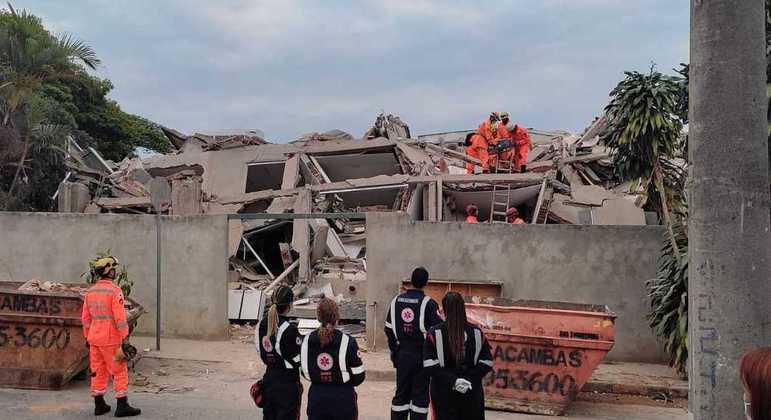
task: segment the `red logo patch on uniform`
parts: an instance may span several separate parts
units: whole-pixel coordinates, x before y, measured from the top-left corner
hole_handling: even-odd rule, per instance
[[[402,316],[403,321],[409,323],[413,321],[415,316],[413,310],[410,308],[404,308],[401,313],[401,318]]]
[[[263,347],[266,351],[267,352],[271,352],[273,349],[273,347],[269,337],[268,336],[264,336],[262,339],[262,343]]]
[[[328,371],[332,369],[334,362],[332,356],[327,353],[322,353],[317,356],[317,366],[323,371]]]

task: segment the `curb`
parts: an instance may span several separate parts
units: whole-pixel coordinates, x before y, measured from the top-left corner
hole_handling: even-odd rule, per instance
[[[673,398],[688,398],[688,387],[672,385],[668,386],[664,385],[633,385],[594,381],[589,380],[579,392],[625,395],[631,395],[652,397],[656,397],[665,394]],[[387,370],[366,370],[366,380],[386,382],[391,382],[396,380],[395,370],[391,369]]]

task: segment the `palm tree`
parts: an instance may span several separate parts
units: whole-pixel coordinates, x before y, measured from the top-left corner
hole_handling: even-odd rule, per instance
[[[685,169],[687,141],[681,135],[682,128],[688,117],[688,79],[666,76],[652,70],[647,74],[632,72],[626,73],[626,77],[611,93],[611,103],[605,108],[608,119],[608,129],[603,135],[603,141],[611,148],[617,176],[626,181],[635,180],[642,186],[648,205],[654,209],[666,226],[668,234],[662,249],[656,277],[645,282],[652,309],[646,318],[657,336],[662,337],[672,366],[684,376],[688,354],[688,314],[688,269],[687,206],[685,196],[687,174]],[[685,64],[678,72],[684,76],[688,75]]]
[[[33,108],[34,97],[47,81],[76,74],[80,63],[92,69],[99,65],[100,61],[91,47],[67,34],[56,37],[45,30],[40,19],[24,10],[17,12],[9,3],[8,10],[0,12],[0,90],[2,125],[9,126],[19,132],[22,141],[21,150],[14,177],[11,182],[7,196],[11,199],[31,148],[47,147],[51,143],[52,137],[58,130],[54,127],[43,127]],[[21,119],[16,117],[22,113]]]
[[[682,133],[683,124],[679,100],[682,96],[683,83],[680,78],[664,75],[651,69],[650,73],[626,72],[626,76],[610,94],[611,100],[605,109],[609,125],[601,140],[611,149],[615,173],[624,181],[636,181],[641,186],[648,203],[666,224],[676,257],[681,254],[672,228],[672,213],[680,213],[685,205],[684,188],[677,188],[682,186],[685,143]]]

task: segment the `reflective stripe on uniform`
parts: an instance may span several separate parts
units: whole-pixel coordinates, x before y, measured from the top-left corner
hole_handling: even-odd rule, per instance
[[[346,362],[346,358],[349,341],[349,337],[347,334],[343,334],[339,350],[339,356],[338,354],[339,362],[339,366],[341,371],[342,379],[343,383],[347,383],[350,379],[350,374],[347,369]]]
[[[284,361],[285,367],[292,370],[292,365],[284,359],[281,350],[280,345],[282,336],[285,331],[289,326],[289,322],[285,321],[279,326],[276,336],[276,342],[275,349],[277,353],[281,356]]]
[[[410,410],[410,404],[407,404],[403,405],[393,405],[391,406],[391,410],[395,412],[401,412]]]
[[[425,368],[433,366],[439,364],[439,361],[436,359],[428,359],[423,361],[423,365]]]
[[[91,288],[93,289],[89,289],[87,293],[107,294],[114,294],[115,290],[114,289],[104,288]]]
[[[475,347],[474,364],[476,365],[478,361],[482,346],[482,343],[481,330],[475,328],[474,331],[475,343]]]
[[[397,296],[392,299],[390,306],[391,321],[391,325],[390,326],[392,330],[394,335],[394,339],[397,340],[397,345],[399,340],[396,325],[397,325],[396,318],[396,303],[398,296]]]
[[[299,363],[301,359],[301,357],[299,353],[298,355],[293,358],[293,360],[295,363]]]
[[[484,364],[488,366],[492,367],[494,366],[494,362],[491,360],[479,360],[479,363]]]
[[[358,375],[364,373],[365,369],[363,365],[362,366],[354,367],[351,368],[351,372],[355,375]]]
[[[386,321],[385,323],[385,327],[389,329],[393,329],[393,324],[390,323]]]
[[[92,315],[92,319],[95,320],[114,320],[114,316],[112,315]]]
[[[437,356],[440,366],[443,367],[445,366],[444,352],[443,343],[442,332],[440,328],[435,331],[436,342]]]
[[[430,297],[426,296],[425,295],[421,303],[420,309],[419,322],[419,326],[422,333],[425,337],[427,330],[425,326],[425,313],[427,305],[430,299]]]
[[[301,348],[301,372],[303,376],[304,376],[306,380],[310,381],[309,373],[308,368],[308,345],[310,334],[308,334],[304,339]]]
[[[421,407],[411,404],[409,406],[411,411],[420,414],[427,414],[428,412],[428,407]]]

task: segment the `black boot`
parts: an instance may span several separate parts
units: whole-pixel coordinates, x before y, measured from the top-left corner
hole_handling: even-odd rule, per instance
[[[96,417],[97,416],[110,412],[111,408],[111,406],[107,404],[106,403],[103,396],[96,396],[94,397],[95,405],[94,413]]]
[[[127,417],[136,416],[140,414],[141,410],[130,406],[127,401],[127,397],[122,397],[117,399],[117,407],[115,413],[115,417]]]

